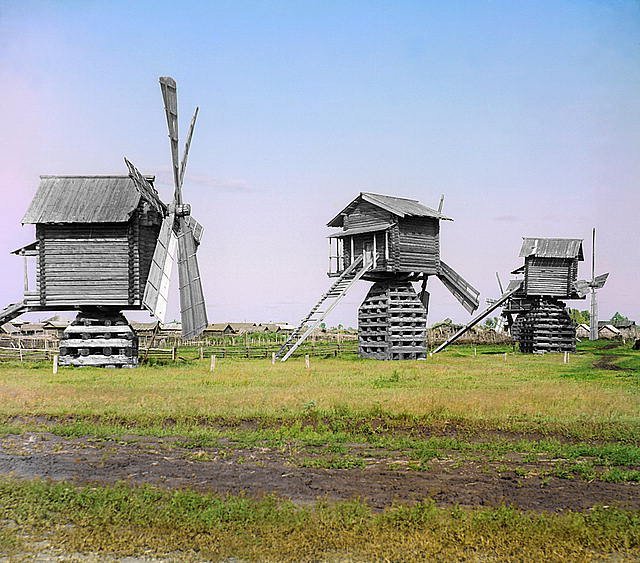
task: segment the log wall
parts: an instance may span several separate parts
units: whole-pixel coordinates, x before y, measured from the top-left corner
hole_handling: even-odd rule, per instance
[[[550,296],[567,298],[572,295],[573,291],[571,285],[577,278],[577,261],[572,259],[560,258],[544,258],[532,256],[526,259],[525,264],[525,291],[528,296]]]
[[[389,212],[364,200],[348,215],[344,217],[344,229],[350,229],[379,226],[384,228],[394,221],[395,217]]]
[[[37,224],[37,236],[39,240],[39,280],[41,304],[49,306],[90,305],[129,305],[129,275],[130,267],[129,252],[130,244],[127,224]]]
[[[159,231],[162,218],[155,210],[146,209],[149,205],[143,203],[129,223],[59,224],[37,224],[36,235],[39,242],[39,252],[36,272],[40,305],[65,307],[79,305],[139,306],[143,295]]]
[[[400,220],[398,227],[398,270],[406,272],[417,271],[432,274],[438,274],[440,262],[439,249],[439,223],[437,219],[421,217],[408,217]]]

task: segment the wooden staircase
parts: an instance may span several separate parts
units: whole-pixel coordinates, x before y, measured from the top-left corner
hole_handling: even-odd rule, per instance
[[[285,362],[291,355],[321,323],[350,289],[355,282],[361,279],[363,275],[373,267],[373,258],[369,255],[361,255],[340,275],[329,289],[321,298],[291,334],[287,340],[276,354],[277,358]]]

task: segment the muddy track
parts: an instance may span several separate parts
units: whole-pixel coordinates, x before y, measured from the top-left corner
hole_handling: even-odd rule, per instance
[[[206,448],[195,450],[182,447],[173,439],[131,437],[117,441],[86,438],[68,439],[45,433],[7,436],[0,439],[0,475],[24,479],[41,478],[59,481],[106,484],[122,481],[137,485],[148,484],[170,488],[187,488],[220,494],[246,494],[252,496],[275,494],[299,504],[307,504],[322,498],[332,500],[361,499],[380,510],[395,503],[411,503],[432,497],[439,505],[490,506],[509,504],[524,509],[541,511],[584,510],[597,505],[615,506],[640,510],[640,486],[636,483],[610,483],[543,476],[544,462],[525,464],[526,474],[518,473],[507,465],[489,461],[444,459],[433,460],[426,471],[409,470],[409,461],[397,452],[378,452],[366,458],[366,466],[346,469],[328,469],[301,466],[309,454],[278,448]]]
[[[620,358],[620,355],[611,354],[609,355],[603,355],[597,360],[593,362],[593,367],[600,369],[616,371],[628,371],[622,367],[616,364],[616,360]]]

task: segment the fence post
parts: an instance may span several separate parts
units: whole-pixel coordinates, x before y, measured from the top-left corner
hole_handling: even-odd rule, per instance
[[[176,346],[173,346],[172,349],[172,361],[176,361],[177,354],[177,350]]]
[[[309,354],[306,354],[305,357],[305,365],[306,369],[309,369],[310,367],[310,358]]]
[[[216,355],[211,355],[210,366],[210,372],[214,372],[216,365]]]
[[[566,350],[564,353],[563,359],[563,363],[566,364],[568,363],[569,359],[569,354]]]
[[[56,353],[53,357],[53,374],[57,374],[58,372],[58,356]]]
[[[507,362],[507,353],[504,353],[504,361]]]
[[[202,360],[204,356],[204,351],[202,345],[199,349],[199,359]]]
[[[275,365],[276,359],[276,353],[272,351],[271,360],[272,365]]]

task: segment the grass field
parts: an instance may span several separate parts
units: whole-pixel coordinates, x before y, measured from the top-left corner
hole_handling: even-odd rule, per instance
[[[57,554],[79,553],[162,556],[177,560],[206,558],[359,560],[377,558],[413,560],[422,554],[443,559],[632,559],[640,557],[640,514],[635,497],[640,497],[640,354],[627,346],[585,342],[565,365],[560,355],[524,356],[506,347],[455,347],[424,362],[377,362],[350,358],[312,359],[308,370],[300,359],[274,365],[268,360],[219,359],[212,374],[207,360],[141,367],[135,370],[64,369],[53,375],[49,364],[5,364],[0,367],[0,467],[6,467],[0,486],[0,552],[19,557],[38,549]],[[11,470],[42,450],[45,459],[91,460],[97,448],[105,465],[124,456],[165,456],[216,483],[214,471],[235,471],[228,481],[247,479],[248,486],[211,491],[179,483],[147,481],[90,483],[99,463],[87,461],[86,476],[71,483],[59,475],[33,470],[27,477]],[[391,502],[377,490],[355,489],[360,501],[330,488],[346,475],[347,479],[380,480],[380,491],[392,483],[413,483],[431,491],[449,479],[458,479],[434,501],[414,496]],[[319,490],[325,501],[305,497],[304,486],[288,495],[279,490],[281,475],[312,476],[328,488]],[[455,496],[456,487],[481,481],[488,491],[503,490],[507,478],[513,490],[483,508],[481,487],[474,498]],[[252,474],[265,477],[261,494],[251,492]],[[556,506],[551,493],[538,500],[540,487],[559,492]]]

